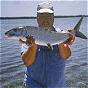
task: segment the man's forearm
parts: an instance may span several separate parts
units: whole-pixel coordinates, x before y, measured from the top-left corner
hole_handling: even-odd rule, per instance
[[[31,65],[34,61],[35,60],[36,52],[37,48],[33,46],[34,47],[28,47],[27,51],[25,51],[22,55],[22,59],[25,65],[27,66]]]
[[[63,59],[68,59],[71,54],[71,50],[69,46],[68,47],[67,43],[65,47],[64,45],[66,44],[63,43],[62,42],[59,46],[61,47],[59,47],[60,55]]]

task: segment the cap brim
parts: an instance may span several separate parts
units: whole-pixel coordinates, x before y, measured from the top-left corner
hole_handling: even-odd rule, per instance
[[[41,10],[37,11],[37,13],[53,13],[55,12],[49,9],[39,9]]]

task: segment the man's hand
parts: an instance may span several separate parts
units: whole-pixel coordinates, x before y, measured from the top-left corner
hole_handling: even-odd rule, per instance
[[[20,43],[28,45],[28,47],[26,51],[22,54],[22,59],[25,65],[27,66],[31,65],[34,61],[36,56],[37,46],[37,44],[35,44],[35,40],[32,35],[28,35],[30,36],[27,36],[27,41],[23,41],[20,39],[19,41]]]
[[[72,29],[68,29],[68,31],[69,41],[67,43],[66,41],[62,43],[66,44],[71,45],[72,45],[75,39],[75,38],[76,37],[69,32],[73,30]]]
[[[71,54],[71,50],[69,46],[70,45],[72,45],[73,41],[74,43],[75,38],[76,37],[69,32],[73,30],[69,29],[71,30],[68,29],[68,33],[69,39],[59,44],[60,46],[59,50],[60,52],[60,56],[64,59],[68,59]]]
[[[27,39],[28,40],[24,41],[20,39],[19,38],[19,42],[22,44],[25,44],[29,46],[30,47],[36,45],[35,42],[35,40],[32,35],[28,35],[27,38]],[[29,42],[30,40],[30,44]]]

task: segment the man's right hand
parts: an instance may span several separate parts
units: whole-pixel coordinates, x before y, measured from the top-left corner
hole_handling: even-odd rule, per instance
[[[25,44],[29,46],[30,47],[36,46],[38,44],[35,44],[35,40],[33,36],[32,35],[28,35],[27,38],[27,40],[25,41],[24,41],[20,39],[19,38],[19,42],[22,44]],[[28,39],[30,41],[31,43],[28,42]]]
[[[29,46],[28,47],[27,51],[25,51],[22,55],[22,59],[25,65],[27,66],[31,65],[34,61],[36,56],[37,46],[37,44],[35,44],[35,40],[32,35],[27,36],[28,39],[27,41],[24,41],[20,39],[19,41],[21,44],[25,44]],[[31,44],[27,42],[29,41],[28,40],[30,40]]]

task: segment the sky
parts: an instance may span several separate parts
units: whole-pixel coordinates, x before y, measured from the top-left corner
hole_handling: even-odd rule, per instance
[[[54,10],[55,14],[55,16],[61,16],[66,15],[64,16],[73,15],[88,15],[88,5],[87,7],[88,3],[88,0],[8,0],[10,1],[6,0],[0,0],[0,17],[27,17],[36,16],[37,7],[38,3],[45,1],[50,1],[53,5]]]

